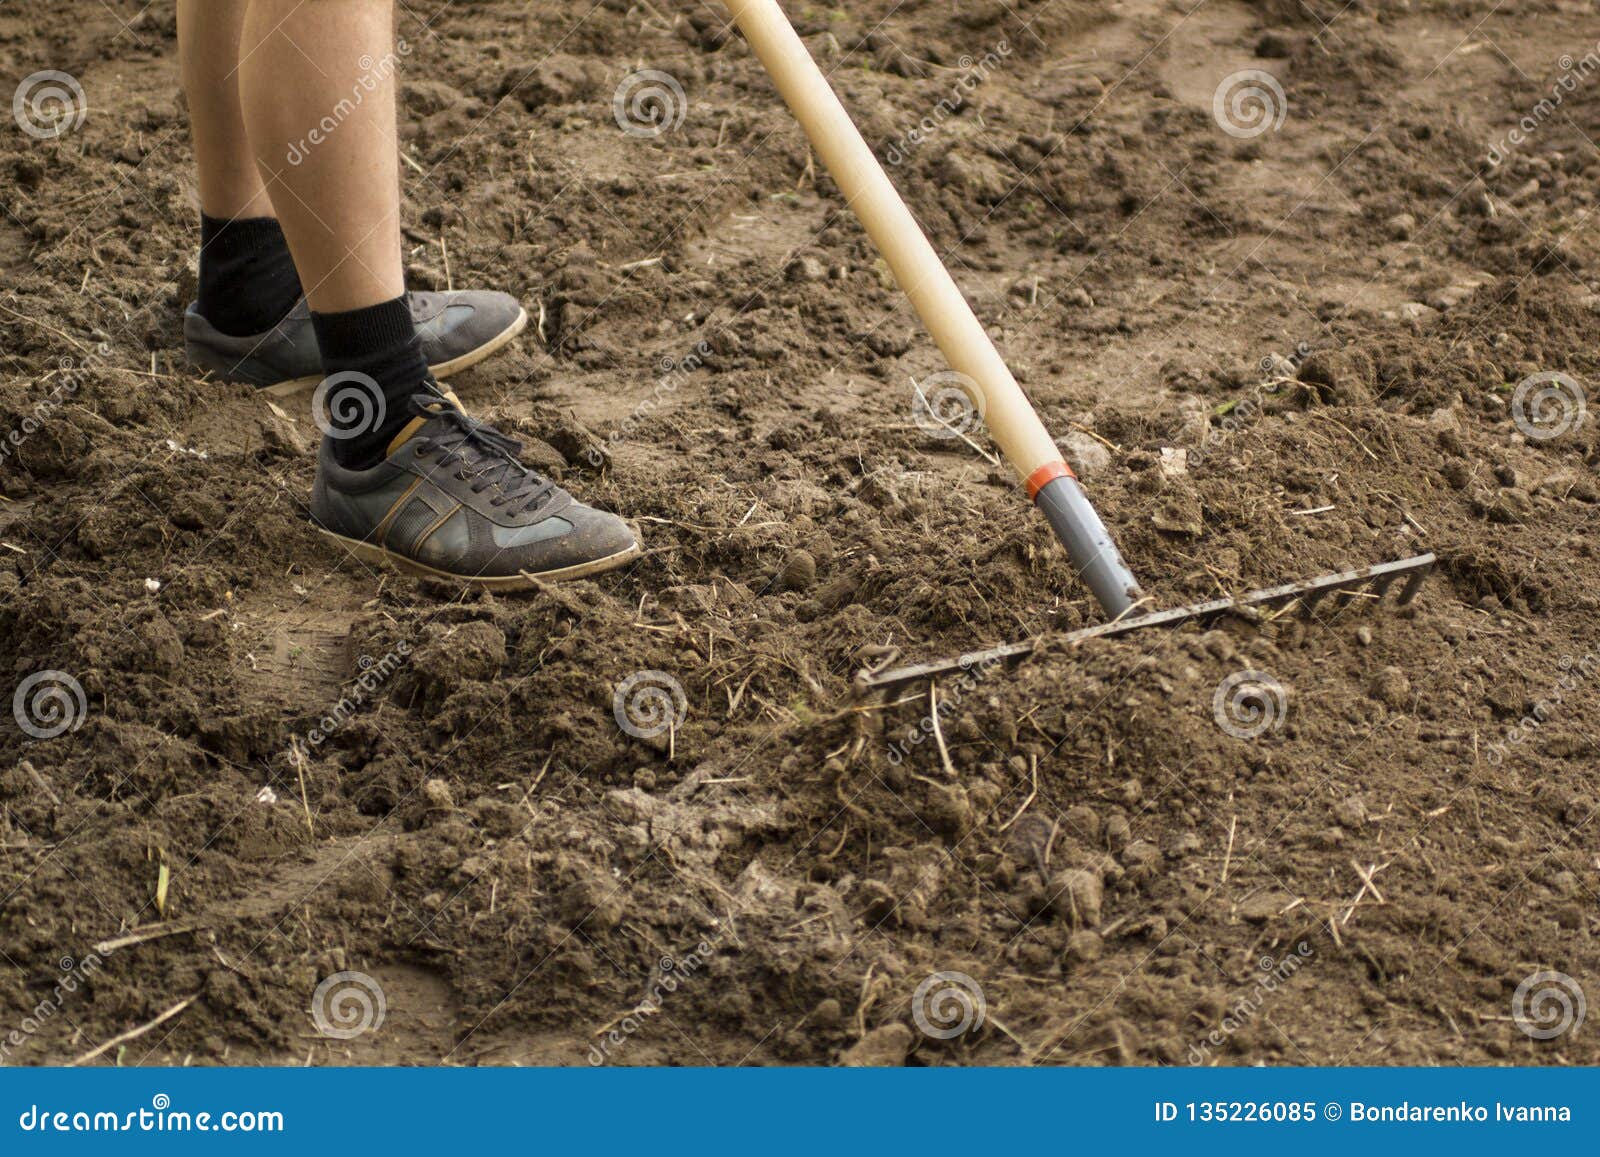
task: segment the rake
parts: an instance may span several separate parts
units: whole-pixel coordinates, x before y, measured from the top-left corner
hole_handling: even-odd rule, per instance
[[[1078,578],[1090,589],[1109,621],[1068,635],[1068,641],[1119,635],[1144,628],[1210,620],[1228,613],[1249,615],[1297,603],[1308,614],[1329,595],[1342,607],[1362,598],[1375,605],[1398,580],[1405,579],[1397,603],[1410,602],[1435,561],[1432,553],[1221,599],[1142,614],[1133,613],[1146,598],[1067,462],[932,246],[775,0],[727,0],[731,15],[806,134],[848,204],[870,236],[1012,468],[1066,550]],[[859,692],[885,689],[1028,654],[1034,644],[1021,642],[948,660],[885,671],[863,672],[855,683]]]

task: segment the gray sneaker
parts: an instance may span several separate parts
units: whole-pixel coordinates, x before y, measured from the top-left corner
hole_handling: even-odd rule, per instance
[[[318,528],[362,559],[391,561],[406,571],[496,589],[529,588],[539,582],[575,579],[613,569],[640,555],[640,546],[632,530],[619,517],[584,505],[518,460],[521,444],[466,415],[452,397],[421,393],[412,398],[420,413],[391,443],[386,459],[368,470],[340,467],[333,455],[334,438],[323,438],[310,509]]]
[[[279,324],[264,333],[243,338],[221,334],[190,304],[184,315],[185,352],[191,364],[224,380],[251,384],[277,397],[315,388],[324,376],[308,303],[303,297]],[[479,363],[508,343],[525,328],[529,315],[511,295],[495,291],[417,292],[408,294],[422,349],[434,378],[441,379]]]

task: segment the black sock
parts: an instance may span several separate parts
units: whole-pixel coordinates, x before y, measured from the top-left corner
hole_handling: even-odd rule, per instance
[[[415,415],[410,398],[432,382],[413,320],[407,295],[394,300],[356,310],[334,313],[311,313],[326,375],[330,378],[340,374],[353,375],[323,391],[321,419],[329,422],[334,438],[333,453],[340,465],[355,469],[365,469],[383,460],[390,442]]]
[[[202,244],[199,263],[198,312],[217,329],[228,336],[247,337],[269,330],[287,315],[303,293],[290,252],[276,218],[217,219],[201,214]]]

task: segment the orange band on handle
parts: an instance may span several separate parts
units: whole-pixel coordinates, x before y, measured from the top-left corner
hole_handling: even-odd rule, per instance
[[[1036,499],[1040,491],[1053,480],[1060,478],[1076,478],[1075,474],[1064,461],[1054,461],[1041,466],[1028,476],[1025,482],[1026,490],[1030,501]]]

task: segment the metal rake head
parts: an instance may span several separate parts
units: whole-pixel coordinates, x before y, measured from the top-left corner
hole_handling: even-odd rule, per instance
[[[1217,599],[1129,617],[1073,631],[1064,637],[1070,643],[1125,634],[1150,627],[1173,626],[1192,620],[1205,622],[1226,614],[1262,617],[1262,611],[1282,607],[1284,614],[1295,609],[1309,619],[1331,596],[1336,612],[1360,601],[1375,607],[1397,583],[1403,583],[1395,605],[1404,606],[1413,600],[1436,560],[1432,552],[1420,555],[1252,592],[1242,596]],[[859,696],[1022,658],[1035,650],[1035,642],[1031,640],[961,655],[956,659],[936,661],[883,671],[861,671],[855,678],[855,690]]]

